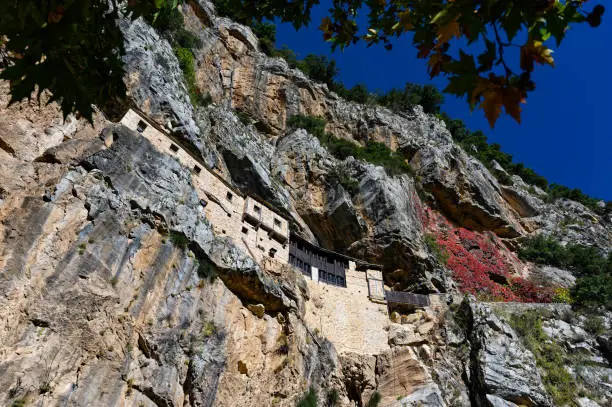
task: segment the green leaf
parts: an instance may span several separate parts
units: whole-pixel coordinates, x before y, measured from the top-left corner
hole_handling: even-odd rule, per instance
[[[449,83],[443,91],[447,93],[453,94],[460,97],[465,95],[469,98],[475,86],[475,82],[468,79],[462,76],[457,75],[449,77]]]
[[[513,5],[509,12],[506,15],[502,23],[502,25],[508,37],[508,41],[512,42],[521,27],[523,22],[523,18],[521,12],[520,7]]]
[[[546,30],[550,35],[547,37],[554,36],[558,47],[560,45],[565,36],[565,32],[567,27],[566,22],[562,19],[560,15],[556,14],[551,14],[547,21]],[[541,41],[545,41],[544,37]]]
[[[547,41],[551,36],[552,35],[546,28],[542,28],[540,29],[540,33],[541,41],[543,42]]]
[[[436,24],[441,20],[445,18],[448,13],[448,9],[446,8],[444,8],[444,9],[437,13],[434,17],[430,22],[430,24]]]

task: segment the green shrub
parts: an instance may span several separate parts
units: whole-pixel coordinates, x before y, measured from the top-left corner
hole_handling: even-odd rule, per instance
[[[351,156],[373,164],[382,166],[391,175],[397,175],[405,173],[412,174],[413,172],[411,167],[399,153],[394,152],[382,143],[371,141],[367,142],[365,146],[361,146],[346,140],[338,138],[330,134],[325,132],[325,122],[323,119],[309,116],[298,115],[290,117],[287,121],[287,126],[291,128],[302,128],[306,130],[311,134],[318,138],[322,145],[327,148],[330,153],[338,159],[343,160]]]
[[[297,407],[317,407],[317,396],[316,392],[313,387],[310,387],[308,391],[297,404]]]
[[[198,276],[202,279],[211,279],[215,274],[214,268],[212,264],[208,261],[203,259],[198,259],[197,262],[197,272]]]
[[[367,401],[366,407],[377,407],[379,404],[382,398],[380,394],[376,390],[371,396],[368,402]]]
[[[170,232],[169,237],[170,241],[177,247],[181,248],[185,248],[187,247],[189,243],[189,239],[182,233],[176,232]]]
[[[518,254],[521,259],[571,270],[578,277],[574,286],[570,291],[571,297],[576,305],[588,308],[603,306],[612,310],[612,252],[607,257],[603,256],[593,247],[572,244],[563,246],[553,238],[541,235],[524,240]]]
[[[250,114],[244,111],[240,110],[235,110],[235,114],[240,121],[240,122],[246,126],[247,126],[251,125],[254,121],[254,120]]]
[[[604,321],[602,317],[598,315],[588,315],[584,323],[584,329],[588,332],[594,335],[600,335],[605,332],[605,328]]]
[[[562,347],[558,343],[551,341],[542,328],[542,315],[535,310],[531,310],[519,315],[512,315],[510,319],[510,323],[513,328],[521,338],[524,344],[534,355],[538,367],[541,371],[543,375],[543,382],[546,389],[553,399],[555,405],[573,405],[576,398],[577,382],[564,366],[572,362],[569,356]]]
[[[174,40],[178,46],[185,48],[192,49],[198,49],[202,48],[203,44],[202,40],[197,36],[189,31],[183,29],[179,29],[173,36]]]
[[[261,50],[268,55],[273,56],[275,50],[276,36],[276,25],[272,22],[260,22],[254,21],[250,24],[254,34],[258,37]]]
[[[573,303],[573,299],[572,299],[570,290],[566,288],[561,287],[557,287],[554,291],[552,301],[555,303],[564,303],[569,304]]]
[[[210,337],[216,334],[217,333],[217,329],[213,322],[209,321],[207,321],[203,324],[202,331],[202,335],[206,338]]]
[[[431,234],[425,234],[424,239],[425,243],[431,252],[433,253],[440,264],[445,265],[447,264],[450,256],[442,246],[440,246],[435,236]]]
[[[609,310],[612,310],[612,277],[609,273],[602,273],[590,276],[581,277],[577,279],[575,285],[571,291],[572,298],[574,298],[576,304],[584,307],[588,309],[593,309],[602,306]]]
[[[167,32],[174,32],[178,30],[184,29],[184,18],[180,11],[175,7],[168,6],[163,8],[156,14],[147,14],[148,22],[155,28],[162,33]]]
[[[333,389],[327,392],[327,406],[330,407],[334,407],[337,403],[339,399],[339,394],[337,390]]]

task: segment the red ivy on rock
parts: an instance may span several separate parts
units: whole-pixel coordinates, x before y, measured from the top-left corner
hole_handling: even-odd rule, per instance
[[[438,245],[448,253],[448,261],[447,266],[452,270],[454,279],[462,292],[472,294],[483,300],[489,301],[552,302],[554,287],[541,287],[517,275],[517,270],[522,264],[514,253],[510,252],[500,240],[492,233],[484,233],[476,232],[463,228],[455,227],[440,215],[426,208],[423,227],[436,236]]]

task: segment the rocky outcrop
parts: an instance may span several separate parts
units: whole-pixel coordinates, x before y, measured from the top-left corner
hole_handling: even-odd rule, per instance
[[[490,230],[505,238],[513,238],[540,229],[545,232],[560,225],[564,217],[548,216],[551,211],[568,214],[568,210],[562,202],[545,204],[535,190],[527,186],[517,177],[513,177],[513,185],[500,185],[485,167],[454,144],[443,122],[423,112],[418,106],[409,114],[395,114],[384,108],[373,106],[363,106],[343,100],[327,89],[326,85],[313,82],[298,70],[292,69],[281,59],[268,57],[258,50],[258,44],[250,29],[214,15],[214,8],[205,0],[183,9],[191,26],[206,44],[198,55],[198,87],[210,94],[216,102],[248,114],[263,138],[275,138],[286,133],[286,119],[295,113],[323,117],[327,122],[327,130],[336,136],[362,143],[368,140],[380,141],[406,155],[425,188],[433,195],[435,203],[447,217],[462,226],[477,230]],[[612,239],[605,227],[597,227],[596,222],[609,223],[609,219],[604,219],[588,210],[579,217],[593,222],[593,226],[569,237],[570,241],[592,243],[607,251]]]
[[[110,147],[90,136],[79,166],[9,158],[2,163],[2,173],[17,173],[22,177],[3,177],[1,187],[4,192],[0,213],[3,241],[0,257],[3,325],[0,331],[3,376],[1,402],[85,405],[182,406],[262,405],[268,402],[272,394],[278,405],[293,405],[304,389],[303,379],[318,386],[335,386],[343,397],[341,375],[333,350],[325,343],[306,342],[307,333],[292,297],[301,296],[294,284],[274,282],[247,256],[226,240],[215,237],[201,211],[188,171],[171,158],[157,152],[143,138],[120,126],[107,129],[104,139],[114,141]],[[245,307],[252,303],[265,307],[266,315],[254,315]]]
[[[200,131],[194,120],[194,109],[189,98],[182,75],[182,70],[170,44],[142,19],[132,21],[124,19],[119,24],[125,39],[125,46],[126,54],[123,59],[129,98],[139,107],[154,119],[186,138],[200,148],[206,148],[199,140]]]
[[[544,388],[540,374],[536,366],[533,354],[523,347],[519,338],[506,322],[496,316],[486,305],[472,304],[468,310],[470,343],[471,347],[471,368],[470,381],[473,400],[477,406],[498,405],[508,402],[518,405],[535,406],[552,406],[552,403]]]

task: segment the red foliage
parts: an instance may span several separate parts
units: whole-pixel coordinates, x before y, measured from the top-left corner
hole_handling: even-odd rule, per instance
[[[452,270],[454,279],[462,292],[472,294],[483,300],[493,301],[552,302],[553,288],[542,288],[527,280],[518,276],[513,276],[512,272],[516,264],[520,264],[516,256],[503,245],[493,233],[480,233],[461,228],[454,227],[445,219],[427,209],[428,215],[423,227],[434,233],[438,243],[449,255],[447,266]]]

